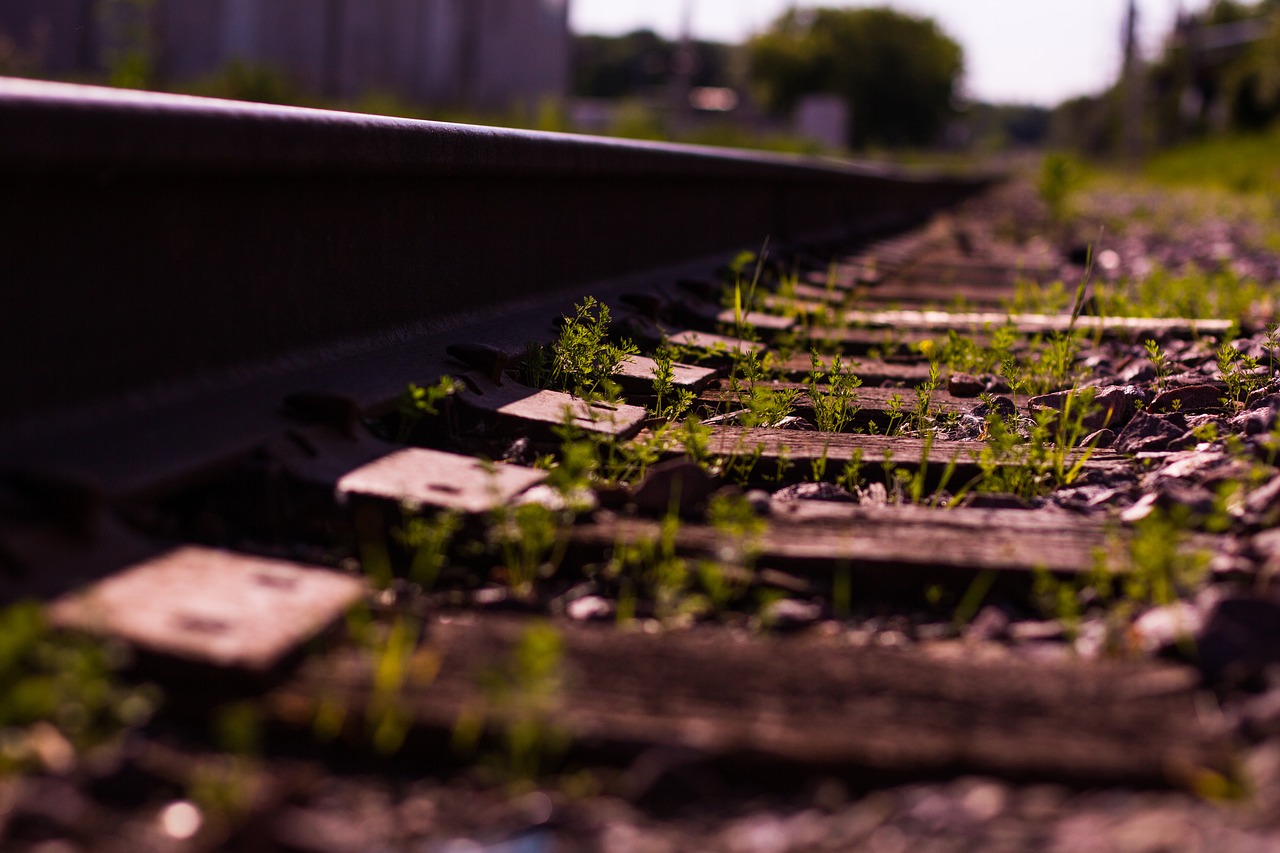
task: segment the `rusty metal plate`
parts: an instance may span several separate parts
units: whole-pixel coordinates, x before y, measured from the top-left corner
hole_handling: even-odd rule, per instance
[[[456,510],[465,513],[485,513],[508,503],[516,496],[545,479],[546,472],[502,463],[487,464],[467,456],[419,448],[406,448],[363,466],[340,478],[336,490],[340,500],[353,494],[390,499],[398,502]]]
[[[222,667],[264,672],[272,668],[286,655],[336,620],[345,610],[363,597],[363,581],[328,570],[196,546],[184,546],[147,560],[76,593],[62,597],[49,606],[49,618],[53,625],[123,639],[147,651]]]
[[[590,402],[567,393],[529,388],[509,379],[499,385],[473,372],[461,376],[467,389],[458,395],[459,400],[479,410],[491,412],[503,418],[527,424],[551,426],[569,423],[585,431],[615,435],[624,438],[632,436],[639,431],[648,415],[644,408],[630,405]]]
[[[792,330],[797,324],[796,320],[784,316],[754,311],[749,311],[742,315],[740,320],[743,325],[753,327],[762,332],[780,333]],[[715,317],[718,322],[727,326],[734,326],[738,321],[732,309],[726,309],[719,312]]]
[[[625,358],[613,375],[613,379],[628,393],[652,393],[652,385],[657,365],[653,359],[644,356],[634,355]],[[708,386],[721,373],[716,369],[673,363],[672,368],[672,384],[677,389],[697,393]]]
[[[667,334],[666,341],[671,344],[712,351],[723,351],[727,353],[743,354],[752,352],[763,353],[766,348],[765,344],[706,332],[691,330],[684,330]]]

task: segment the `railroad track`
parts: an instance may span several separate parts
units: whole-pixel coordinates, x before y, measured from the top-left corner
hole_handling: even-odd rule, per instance
[[[0,84],[0,205],[7,227],[0,274],[13,284],[0,421],[0,582],[6,602],[34,598],[57,629],[122,642],[134,652],[118,690],[153,681],[165,697],[148,722],[94,706],[126,743],[91,761],[75,734],[22,719],[4,833],[19,845],[60,837],[88,846],[319,850],[421,845],[462,838],[572,849],[632,849],[645,833],[671,849],[846,849],[879,838],[951,837],[956,845],[1040,847],[1090,815],[1113,829],[1179,808],[1202,837],[1265,844],[1270,824],[1250,827],[1191,798],[1254,790],[1259,815],[1271,800],[1268,683],[1276,604],[1252,594],[1275,564],[1275,382],[1261,319],[1107,314],[1088,271],[1047,244],[1018,244],[996,232],[992,210],[1012,197],[993,180],[909,176],[868,168],[3,80]],[[1031,281],[1067,280],[1067,302],[1011,312]],[[1161,790],[1096,803],[1080,790]]]

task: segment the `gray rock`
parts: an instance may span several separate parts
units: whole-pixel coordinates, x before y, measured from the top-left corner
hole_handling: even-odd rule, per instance
[[[953,373],[948,377],[947,384],[948,393],[955,397],[968,398],[977,397],[986,390],[986,384],[975,376],[965,373]]]
[[[1146,392],[1134,385],[1096,387],[1090,411],[1081,421],[1084,428],[1091,431],[1107,428],[1119,428],[1130,421],[1137,409],[1137,402],[1147,400]],[[1078,392],[1061,391],[1032,398],[1029,402],[1032,410],[1053,409],[1060,411],[1067,405],[1068,398],[1075,394],[1078,404]]]
[[[989,605],[982,608],[969,624],[964,627],[963,634],[966,639],[978,641],[986,641],[1007,639],[1009,635],[1010,618],[1003,610],[995,606]]]
[[[1015,416],[1017,412],[1016,406],[1012,399],[1004,396],[996,396],[989,402],[983,402],[974,408],[972,414],[977,417],[984,419],[989,415],[994,413],[1005,419]]]
[[[811,625],[819,620],[822,615],[822,607],[816,603],[790,598],[784,598],[769,605],[764,616],[772,627],[778,630],[794,630]]]
[[[1211,609],[1197,638],[1198,662],[1207,683],[1222,686],[1253,686],[1259,684],[1267,667],[1280,662],[1280,602],[1273,598],[1241,595],[1221,598]]]
[[[1155,654],[1171,649],[1194,646],[1194,638],[1202,626],[1201,614],[1194,605],[1183,602],[1151,609],[1141,615],[1132,625],[1132,632],[1142,649],[1149,654]]]
[[[1115,442],[1116,438],[1116,434],[1113,430],[1104,428],[1091,433],[1085,437],[1081,443],[1084,447],[1107,448],[1111,447]]]
[[[1148,411],[1153,413],[1180,412],[1188,413],[1192,412],[1221,411],[1224,407],[1222,400],[1224,392],[1216,386],[1207,384],[1185,386],[1168,390],[1158,395],[1148,406]]]
[[[1139,411],[1128,423],[1118,436],[1115,443],[1115,449],[1124,453],[1154,452],[1184,449],[1195,444],[1195,439],[1186,428],[1186,420],[1177,414],[1169,415],[1155,415]]]
[[[612,602],[600,596],[588,595],[579,598],[569,603],[565,611],[569,618],[579,621],[591,621],[606,620],[612,618],[614,611],[614,606]]]
[[[718,485],[702,467],[687,459],[675,459],[651,466],[640,484],[636,488],[630,499],[640,511],[651,514],[665,514],[674,508],[682,516],[688,517],[697,513]]]
[[[857,501],[856,497],[846,489],[835,484],[823,482],[807,482],[784,487],[773,494],[772,500],[783,503],[801,500],[812,500],[853,503]]]

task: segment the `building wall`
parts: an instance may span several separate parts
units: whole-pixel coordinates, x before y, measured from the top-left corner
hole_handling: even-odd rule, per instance
[[[217,73],[233,60],[274,67],[306,90],[333,97],[352,98],[371,91],[389,92],[420,103],[502,110],[516,104],[531,106],[546,97],[568,95],[570,41],[566,0],[155,0],[151,15],[158,71],[166,84],[179,84]],[[100,25],[121,0],[1,0],[0,31],[27,54],[38,54],[41,69],[52,76],[100,71],[111,51],[109,28]]]

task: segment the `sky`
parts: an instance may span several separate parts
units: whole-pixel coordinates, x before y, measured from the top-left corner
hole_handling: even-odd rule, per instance
[[[931,17],[964,48],[966,60],[965,94],[974,99],[1005,103],[1031,103],[1050,106],[1070,97],[1102,91],[1117,76],[1121,62],[1121,31],[1128,0],[881,0],[872,3],[853,0],[825,0],[798,5],[855,6],[888,5],[907,13]],[[692,4],[691,31],[696,38],[736,42],[764,28],[794,0],[570,0],[570,23],[577,33],[618,34],[645,26],[672,38],[679,36],[686,2]],[[1178,7],[1196,12],[1208,6],[1211,0],[1138,0],[1140,41],[1148,55],[1155,55],[1171,27]]]

